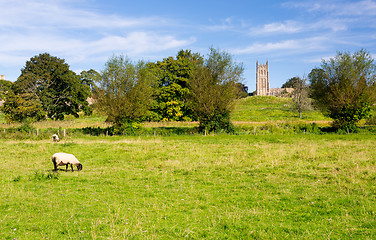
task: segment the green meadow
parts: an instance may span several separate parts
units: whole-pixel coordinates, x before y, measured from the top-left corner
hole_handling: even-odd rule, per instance
[[[231,135],[226,134],[150,136],[92,136],[81,134],[69,134],[57,144],[46,138],[26,137],[22,139],[0,138],[0,239],[255,239],[376,239],[376,162],[375,151],[376,135],[368,131],[354,134],[321,134],[275,131],[257,134],[253,132]],[[266,97],[259,108],[270,108],[280,112],[275,114],[275,118],[257,112],[255,106],[243,106],[244,114],[237,113],[238,121],[253,123],[258,119],[262,121],[286,121],[293,125],[293,110],[283,110],[286,104],[282,99],[270,99],[281,102],[265,104]],[[35,126],[39,128],[55,128],[97,126],[106,126],[101,116],[92,116],[58,122],[42,122]],[[83,165],[83,171],[65,172],[65,166],[54,172],[51,157],[55,152],[73,153]],[[194,127],[196,123],[146,123],[145,128],[162,128]],[[304,121],[329,121],[325,117],[314,111]],[[291,117],[276,119],[281,115],[291,113]],[[3,123],[3,128],[14,126]],[[250,119],[247,114],[255,117]]]
[[[302,119],[300,119],[298,111],[294,109],[294,105],[291,98],[283,98],[271,96],[255,96],[238,100],[233,112],[231,116],[232,121],[259,122],[266,122],[268,121],[273,122],[277,121],[290,122],[309,122],[314,121],[319,122],[326,121],[330,121],[331,119],[324,116],[320,111],[314,110],[304,111],[302,115]]]

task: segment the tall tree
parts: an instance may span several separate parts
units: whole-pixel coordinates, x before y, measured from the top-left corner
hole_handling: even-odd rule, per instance
[[[100,73],[92,69],[91,69],[87,71],[81,71],[80,75],[81,83],[86,85],[89,86],[92,92],[95,91],[96,86],[95,83],[98,82],[101,77]]]
[[[360,120],[369,116],[371,104],[375,103],[376,96],[376,67],[370,54],[363,49],[352,54],[345,52],[340,52],[333,58],[327,61],[323,60],[320,69],[315,69],[308,75],[311,82],[311,93],[317,107],[322,110],[324,114],[334,119],[333,124],[334,127],[348,131],[353,131],[356,127],[356,123]]]
[[[144,62],[140,61],[138,63],[134,63],[124,56],[112,56],[106,63],[100,78],[97,83],[98,87],[96,93],[97,103],[99,107],[108,117],[108,121],[113,123],[117,127],[121,127],[134,122],[139,121],[146,117],[149,113],[149,108],[152,102],[153,86],[155,79],[155,77]]]
[[[201,130],[212,131],[224,130],[229,132],[233,130],[233,126],[230,120],[230,113],[232,109],[234,101],[238,95],[238,85],[242,80],[242,76],[244,69],[242,65],[233,62],[231,55],[213,48],[211,48],[208,56],[204,62],[198,63],[196,64],[189,82],[189,85],[191,89],[190,103],[199,120],[199,127]]]
[[[150,67],[154,70],[158,80],[154,91],[155,101],[152,108],[154,115],[154,120],[173,121],[177,121],[184,120],[189,121],[195,118],[191,108],[188,106],[187,101],[190,90],[188,86],[188,82],[192,72],[193,66],[195,62],[202,61],[202,57],[197,53],[193,53],[188,50],[180,50],[175,58],[169,57],[155,63],[150,64]]]
[[[306,83],[306,78],[301,79],[300,77],[296,77],[297,79],[292,86],[294,88],[293,95],[293,101],[296,109],[298,110],[299,114],[299,118],[302,118],[302,111],[310,109],[311,105],[311,100],[310,102],[308,91],[308,87]]]
[[[76,117],[79,117],[78,112],[82,109],[87,108],[88,104],[86,100],[90,93],[89,86],[82,84],[79,78],[74,72],[69,69],[69,65],[65,63],[65,60],[52,56],[47,53],[43,53],[36,56],[27,61],[25,67],[21,70],[21,74],[17,80],[13,85],[14,94],[25,94],[34,95],[34,99],[39,99],[42,105],[43,112],[46,112],[48,117],[56,120],[60,120],[64,119],[64,115],[68,115],[70,114]]]

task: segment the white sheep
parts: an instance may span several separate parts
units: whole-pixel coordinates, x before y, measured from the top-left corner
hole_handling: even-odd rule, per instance
[[[66,172],[69,164],[71,167],[73,173],[74,169],[73,171],[73,165],[76,165],[78,170],[78,171],[82,170],[82,165],[73,154],[61,153],[55,153],[52,157],[52,161],[54,165],[54,170],[57,171],[57,167],[60,166],[66,165]]]
[[[53,142],[59,142],[60,140],[57,134],[53,134],[52,137]]]

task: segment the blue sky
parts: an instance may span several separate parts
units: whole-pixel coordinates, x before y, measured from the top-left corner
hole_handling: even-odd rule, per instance
[[[261,1],[243,0],[224,1],[220,0],[161,1],[145,0],[132,1],[106,0],[0,0],[0,74],[4,74],[8,80],[15,81],[26,61],[40,53],[47,52],[54,56],[65,59],[73,71],[79,73],[83,70],[94,69],[101,72],[106,61],[112,56],[122,54],[134,60],[156,61],[171,56],[175,56],[180,49],[188,49],[205,55],[211,46],[231,53],[237,62],[242,62],[245,67],[244,78],[250,92],[255,90],[255,69],[257,59],[261,64],[269,60],[270,87],[279,87],[291,77],[308,75],[312,68],[320,66],[321,60],[335,56],[337,51],[346,51],[353,52],[363,48],[375,56],[376,50],[376,0],[350,1],[346,0],[282,1],[265,0]]]

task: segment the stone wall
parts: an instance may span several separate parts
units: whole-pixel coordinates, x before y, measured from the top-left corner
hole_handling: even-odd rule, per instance
[[[292,94],[294,90],[294,88],[273,88],[269,89],[269,91],[267,95],[272,96],[277,96],[279,97],[284,96],[288,96]]]

